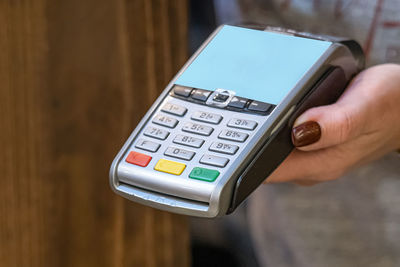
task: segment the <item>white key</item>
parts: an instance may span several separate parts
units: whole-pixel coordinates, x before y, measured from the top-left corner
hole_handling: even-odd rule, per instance
[[[204,140],[197,138],[192,137],[190,136],[182,135],[178,134],[174,139],[173,142],[179,144],[197,148],[201,147],[204,142]]]
[[[212,151],[227,154],[232,155],[236,153],[239,148],[238,146],[224,143],[220,142],[213,142],[210,147],[209,150]]]
[[[213,166],[220,167],[225,167],[226,165],[229,161],[229,159],[212,155],[206,154],[200,159],[200,163]]]
[[[194,152],[190,151],[175,147],[168,147],[164,154],[168,156],[169,156],[185,160],[191,160],[195,154]]]
[[[160,145],[160,144],[150,141],[142,139],[139,139],[135,146],[137,148],[138,148],[152,152],[156,152],[159,149]]]
[[[153,123],[164,126],[171,128],[173,128],[177,125],[178,121],[177,119],[167,116],[166,116],[159,114],[160,115],[156,115],[153,120]]]
[[[211,127],[195,123],[194,123],[189,122],[185,123],[182,129],[183,131],[197,134],[207,136],[211,135],[214,129]]]
[[[253,130],[256,128],[257,124],[257,122],[250,120],[240,119],[236,118],[232,118],[228,123],[227,126],[235,128],[243,129],[248,130]]]
[[[149,127],[148,126],[144,132],[144,135],[158,139],[163,140],[164,140],[168,137],[169,133],[168,131],[154,127],[150,127],[152,126]]]
[[[187,109],[185,107],[178,105],[170,103],[166,103],[162,108],[161,110],[167,113],[168,113],[179,116],[183,116],[187,111]]]
[[[218,137],[222,139],[239,142],[243,142],[247,139],[248,135],[248,134],[231,130],[222,130]]]
[[[207,112],[197,111],[192,115],[191,119],[204,122],[215,124],[219,124],[222,119],[222,116],[217,114]]]

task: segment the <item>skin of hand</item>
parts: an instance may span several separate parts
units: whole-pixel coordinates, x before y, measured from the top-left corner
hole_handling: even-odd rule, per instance
[[[292,132],[292,141],[296,147],[280,166],[267,178],[266,183],[292,182],[302,185],[313,185],[317,183],[336,179],[351,169],[376,159],[391,151],[400,148],[400,65],[392,64],[385,64],[368,68],[354,78],[337,102],[333,104],[309,109],[297,118],[294,124]]]

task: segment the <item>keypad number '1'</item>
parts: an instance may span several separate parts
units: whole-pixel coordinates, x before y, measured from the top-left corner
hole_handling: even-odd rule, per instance
[[[187,109],[186,108],[179,105],[174,104],[170,103],[166,103],[162,108],[161,110],[164,112],[179,116],[183,116],[187,111]]]

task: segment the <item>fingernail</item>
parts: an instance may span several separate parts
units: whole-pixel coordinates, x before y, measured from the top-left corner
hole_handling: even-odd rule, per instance
[[[320,139],[321,135],[321,130],[320,125],[316,122],[312,121],[308,121],[301,124],[297,126],[292,129],[292,141],[295,147],[300,147],[312,144],[316,142]]]

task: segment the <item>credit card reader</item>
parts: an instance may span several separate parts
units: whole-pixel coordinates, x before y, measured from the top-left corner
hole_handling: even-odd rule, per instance
[[[160,209],[182,214],[205,217],[215,217],[230,213],[280,164],[293,149],[291,141],[291,127],[296,117],[309,108],[332,103],[337,100],[352,77],[362,69],[364,64],[362,49],[355,41],[325,36],[318,36],[273,28],[251,28],[223,25],[214,31],[166,87],[130,136],[112,163],[110,174],[110,185],[117,194],[134,201]]]

